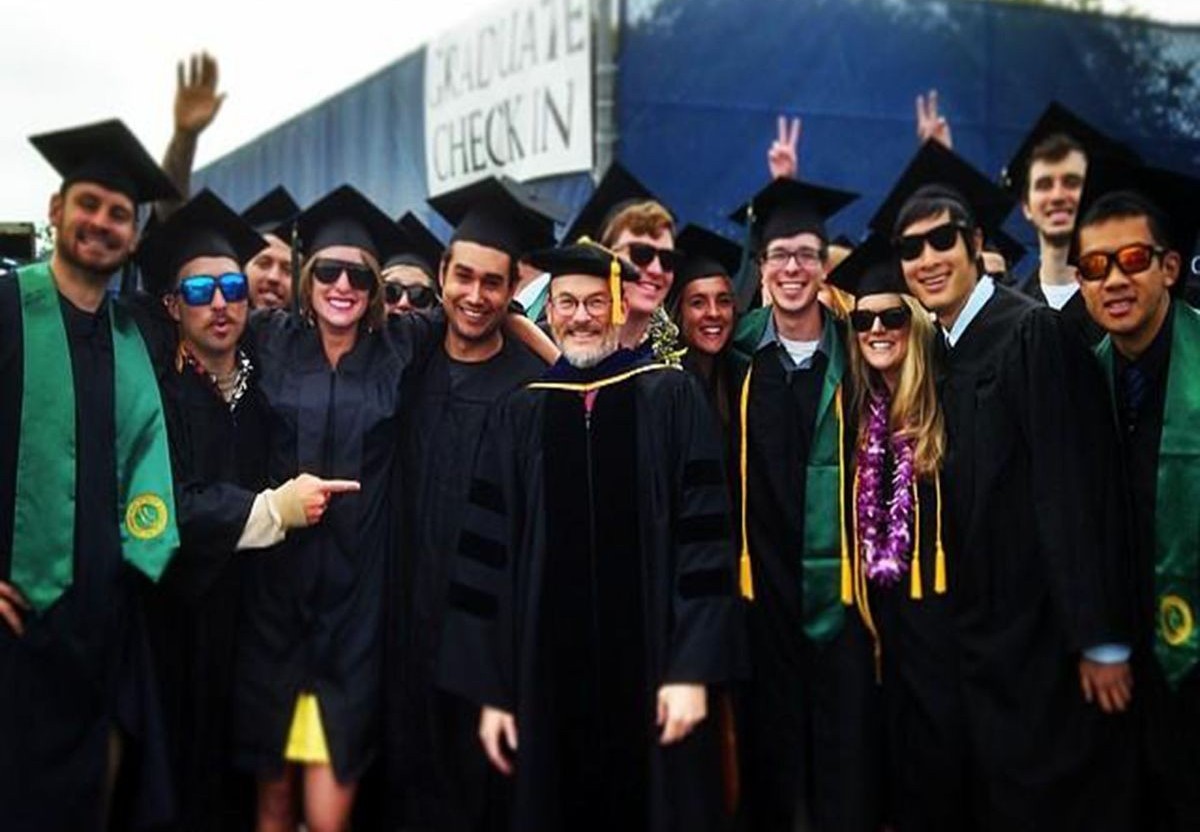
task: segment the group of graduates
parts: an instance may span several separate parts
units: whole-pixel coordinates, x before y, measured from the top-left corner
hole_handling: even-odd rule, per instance
[[[768,157],[771,181],[731,214],[745,241],[686,225],[631,172],[614,164],[574,219],[526,186],[494,176],[428,201],[454,231],[445,245],[410,211],[397,220],[346,184],[302,208],[280,187],[239,214],[206,189],[185,200],[196,138],[219,108],[214,63],[199,57],[181,76],[176,135],[161,168],[118,120],[35,136],[30,141],[63,178],[51,202],[52,254],[0,277],[0,828],[16,830],[150,829],[367,830],[883,830],[1200,829],[1200,525],[1200,315],[1185,298],[1200,218],[1200,180],[1152,166],[1055,102],[1028,133],[999,184],[956,154],[935,101],[918,100],[918,149],[856,242],[830,239],[826,223],[858,195],[796,177],[799,123],[784,123]],[[1038,233],[1039,259],[1021,290],[1004,263],[1014,249],[1000,228],[1017,204]],[[139,232],[138,206],[158,203]]]

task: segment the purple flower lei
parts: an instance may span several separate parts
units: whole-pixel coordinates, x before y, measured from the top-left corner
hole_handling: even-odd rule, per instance
[[[889,401],[887,396],[872,392],[868,404],[868,424],[858,458],[859,485],[856,506],[860,545],[867,579],[882,585],[894,585],[908,570],[912,544],[911,519],[913,506],[914,464],[913,460],[914,442],[911,438],[900,438],[890,433],[888,415]],[[884,503],[882,486],[884,463],[890,446],[895,460],[890,498]]]

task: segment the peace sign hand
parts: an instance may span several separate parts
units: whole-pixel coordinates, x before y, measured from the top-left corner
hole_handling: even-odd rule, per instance
[[[790,120],[790,126],[785,116],[778,116],[778,132],[776,140],[771,146],[768,153],[768,166],[772,179],[789,178],[795,178],[798,174],[798,157],[797,148],[801,130],[801,119],[797,117]]]
[[[951,130],[948,120],[939,114],[938,95],[937,90],[930,90],[928,97],[917,95],[916,102],[917,136],[921,144],[932,138],[948,149],[952,149],[952,141]]]

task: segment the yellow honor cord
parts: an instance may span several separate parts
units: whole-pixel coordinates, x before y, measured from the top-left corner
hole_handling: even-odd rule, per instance
[[[882,683],[882,646],[871,610],[865,570],[863,569],[858,529],[858,515],[857,511],[859,486],[859,473],[856,465],[853,481],[852,499],[855,509],[852,518],[852,525],[855,542],[854,563],[854,591],[856,604],[862,620],[872,639],[876,683]]]
[[[838,421],[838,483],[839,531],[841,566],[841,600],[844,605],[853,604],[853,581],[848,542],[846,534],[846,516],[844,478],[844,461],[845,429],[843,413],[842,387],[839,383],[835,393],[836,417]]]
[[[921,513],[919,492],[914,478],[912,486],[914,505],[914,527],[912,555],[910,570],[910,599],[915,600],[922,600],[923,594],[920,553],[921,547],[921,524],[920,519]]]
[[[753,600],[754,596],[747,529],[748,477],[748,403],[753,362],[747,368],[740,395],[739,414],[740,433],[739,442],[739,472],[741,489],[740,498],[740,515],[741,549],[739,557],[739,583],[742,596],[748,600]]]
[[[936,525],[935,583],[934,590],[936,594],[943,594],[947,591],[946,558],[942,540],[942,501],[940,487],[940,475],[935,473]]]
[[[622,304],[621,273],[620,263],[614,255],[611,260],[610,267],[609,283],[612,305],[612,320],[615,325],[623,325],[626,319],[625,312]]]

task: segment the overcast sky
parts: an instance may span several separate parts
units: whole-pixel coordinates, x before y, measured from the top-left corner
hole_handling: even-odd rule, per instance
[[[198,166],[223,154],[396,60],[496,0],[338,0],[300,3],[263,0],[0,0],[0,220],[44,220],[49,195],[58,185],[57,177],[25,141],[30,134],[117,116],[123,119],[158,159],[171,134],[176,60],[204,48],[220,60],[221,86],[229,95],[217,120],[201,139]],[[1132,5],[1157,19],[1200,23],[1200,3],[1195,0],[1138,0]],[[1124,8],[1125,0],[1108,0],[1109,7]]]

